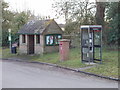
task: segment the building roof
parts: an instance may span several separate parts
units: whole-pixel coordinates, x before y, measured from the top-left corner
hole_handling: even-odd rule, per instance
[[[21,28],[18,32],[20,34],[42,34],[49,24],[53,21],[55,20],[51,19],[48,19],[50,20],[34,20],[30,21]]]

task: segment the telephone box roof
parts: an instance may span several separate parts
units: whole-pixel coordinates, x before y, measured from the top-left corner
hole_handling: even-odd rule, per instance
[[[102,25],[81,25],[80,29],[81,28],[85,28],[96,27],[102,28]]]

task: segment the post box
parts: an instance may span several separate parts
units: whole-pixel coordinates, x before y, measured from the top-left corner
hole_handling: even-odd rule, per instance
[[[70,40],[66,39],[62,39],[60,40],[59,41],[59,49],[60,61],[64,61],[69,59],[69,44]]]

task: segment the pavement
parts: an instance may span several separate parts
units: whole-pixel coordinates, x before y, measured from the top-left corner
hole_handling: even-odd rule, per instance
[[[2,60],[2,88],[118,88],[118,82],[116,81],[104,79],[79,73],[76,72],[63,69],[51,66],[45,65],[34,63],[21,62],[6,60]],[[0,62],[1,63],[1,59]],[[0,65],[1,68],[1,64]]]

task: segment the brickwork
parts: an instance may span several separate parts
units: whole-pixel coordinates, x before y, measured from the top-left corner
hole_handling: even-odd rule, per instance
[[[26,39],[26,43],[22,43],[22,35],[19,35],[20,40],[19,41],[19,45],[20,43],[19,48],[19,54],[27,54],[27,35],[25,35]]]
[[[35,54],[43,54],[44,50],[43,52],[44,45],[43,47],[43,35],[40,35],[40,43],[38,45],[36,42],[36,34],[35,36],[35,47],[34,45],[35,50]]]

